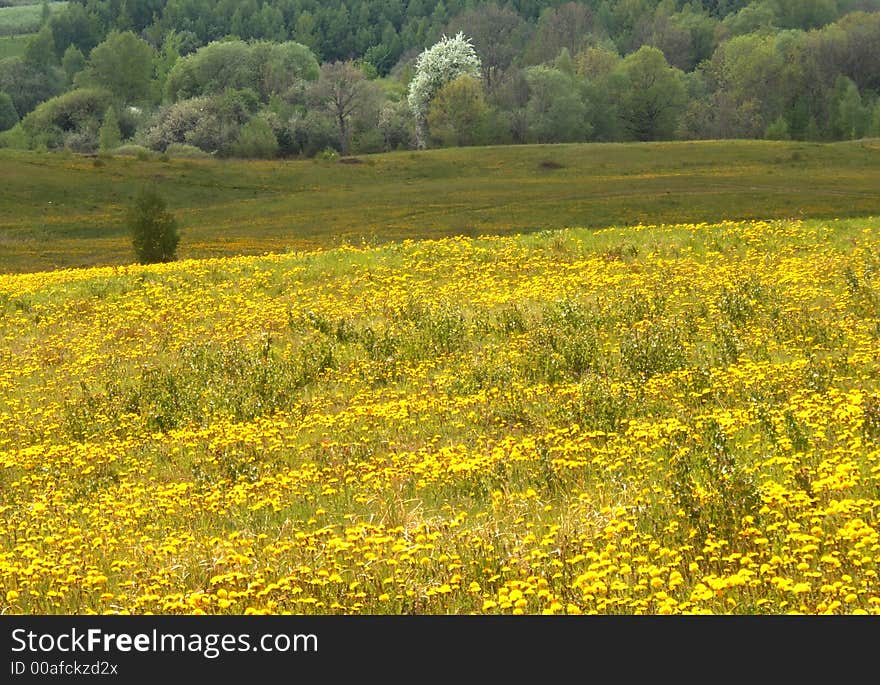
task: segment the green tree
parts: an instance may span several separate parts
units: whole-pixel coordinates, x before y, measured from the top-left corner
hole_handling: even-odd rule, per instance
[[[846,140],[860,138],[870,126],[871,109],[864,106],[858,89],[853,81],[842,75],[836,79],[834,94],[834,109],[832,115],[832,128],[834,136]]]
[[[351,62],[334,62],[321,65],[319,79],[312,84],[309,91],[309,101],[332,117],[338,130],[339,150],[344,155],[349,154],[352,132],[352,120],[365,110],[375,108],[378,117],[378,108],[377,104],[379,97],[375,84],[367,80],[362,71]]]
[[[679,70],[669,66],[662,52],[656,48],[643,46],[636,52],[625,58],[618,69],[620,80],[619,112],[625,127],[634,139],[642,141],[673,138],[687,102],[683,73]]]
[[[9,129],[16,125],[19,121],[19,117],[11,97],[7,93],[0,91],[0,131],[4,131]]]
[[[526,106],[527,140],[531,142],[548,143],[579,141],[583,140],[592,133],[592,126],[589,122],[587,108],[581,96],[577,77],[554,68],[539,65],[531,67],[526,72],[529,94]]]
[[[132,237],[132,242],[136,257],[141,264],[170,262],[176,259],[176,252],[179,241],[178,225],[176,219],[167,209],[166,203],[154,187],[145,187],[137,195],[127,214],[127,224]]]
[[[431,101],[427,116],[427,122],[431,137],[444,146],[466,146],[484,143],[486,121],[489,109],[485,101],[481,84],[479,80],[469,75],[462,75],[441,87],[436,93]]]
[[[594,15],[586,3],[567,2],[556,7],[548,7],[542,11],[534,34],[525,51],[524,58],[526,64],[538,64],[553,61],[564,47],[572,55],[576,54],[583,48],[588,36],[594,29]]]
[[[53,35],[56,54],[59,58],[70,44],[76,45],[85,55],[100,41],[100,30],[94,17],[90,15],[82,4],[70,2],[60,11],[53,12],[49,21],[49,25]]]
[[[452,38],[445,36],[431,47],[422,52],[417,59],[413,78],[409,85],[408,102],[416,120],[416,132],[417,144],[420,148],[425,146],[427,133],[427,115],[431,99],[442,86],[462,75],[469,75],[479,79],[481,67],[481,62],[468,38],[461,33]]]
[[[94,48],[89,56],[89,67],[84,73],[87,80],[105,88],[123,103],[133,103],[147,100],[151,93],[151,84],[154,68],[154,52],[151,46],[130,31],[121,32],[112,31],[104,42]]]
[[[76,75],[86,67],[86,60],[83,54],[79,48],[72,44],[67,47],[64,53],[61,64],[69,84],[72,84]]]
[[[48,25],[45,25],[40,31],[27,42],[24,55],[24,61],[30,65],[40,69],[46,69],[52,65],[57,64],[57,60],[53,35]]]
[[[29,64],[18,56],[0,60],[0,89],[8,94],[12,99],[19,116],[23,117],[42,102],[58,94],[64,89],[63,76],[59,69],[54,68],[42,69]]]
[[[99,131],[99,146],[102,151],[108,151],[119,147],[122,141],[122,137],[116,110],[113,106],[110,106],[105,113],[103,122]]]

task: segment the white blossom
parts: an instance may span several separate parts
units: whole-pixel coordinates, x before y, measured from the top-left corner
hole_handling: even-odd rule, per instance
[[[422,52],[417,59],[415,66],[415,74],[409,86],[408,104],[416,120],[416,131],[419,147],[424,147],[427,111],[431,100],[438,90],[447,83],[463,75],[469,75],[479,79],[481,63],[469,39],[461,32],[451,38],[444,35],[436,44]]]

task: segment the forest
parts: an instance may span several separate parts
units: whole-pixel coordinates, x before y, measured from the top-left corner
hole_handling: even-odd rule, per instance
[[[65,149],[85,153],[114,150],[189,156],[213,155],[258,158],[362,154],[415,147],[748,138],[830,141],[880,136],[880,0],[718,0],[710,2],[635,0],[572,2],[513,0],[504,4],[474,0],[244,0],[83,0],[42,4],[37,25],[21,41],[20,53],[0,58],[0,147],[39,150]],[[474,72],[436,84],[420,112],[413,111],[410,95],[421,55],[438,43],[460,35],[477,56]],[[0,12],[19,8],[26,2],[4,0]]]

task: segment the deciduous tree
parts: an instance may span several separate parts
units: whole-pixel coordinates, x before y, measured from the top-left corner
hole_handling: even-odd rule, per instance
[[[427,133],[427,115],[431,100],[441,87],[462,75],[469,75],[475,78],[480,78],[481,63],[470,41],[462,32],[453,37],[443,36],[440,41],[420,54],[416,62],[414,75],[409,87],[408,102],[416,120],[416,134],[418,147],[425,148]]]

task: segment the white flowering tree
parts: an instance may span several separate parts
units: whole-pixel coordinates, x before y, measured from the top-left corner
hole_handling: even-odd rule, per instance
[[[446,84],[463,75],[467,75],[480,79],[481,62],[469,40],[460,32],[454,37],[443,36],[439,42],[422,52],[416,60],[415,73],[409,87],[408,104],[415,118],[417,144],[419,148],[424,148],[427,135],[427,114],[431,100],[438,90]]]

